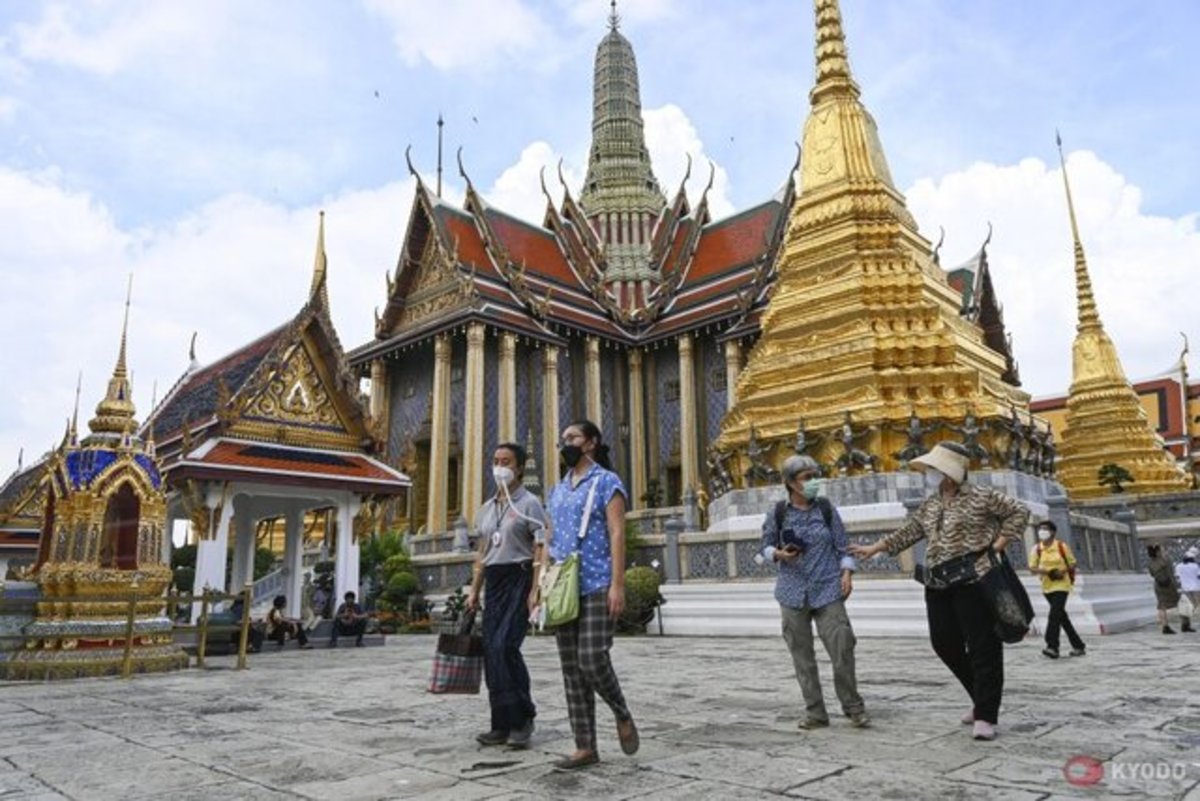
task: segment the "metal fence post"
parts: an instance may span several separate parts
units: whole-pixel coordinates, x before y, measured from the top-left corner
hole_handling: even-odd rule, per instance
[[[205,588],[202,593],[201,610],[199,620],[197,654],[197,667],[202,668],[205,666],[205,657],[208,628],[209,589]]]

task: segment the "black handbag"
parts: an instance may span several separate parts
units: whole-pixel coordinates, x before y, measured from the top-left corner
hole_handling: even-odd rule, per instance
[[[1020,642],[1028,634],[1034,613],[1028,594],[1006,555],[989,548],[989,557],[992,567],[982,578],[980,583],[995,620],[995,631],[1002,641],[1010,644]]]
[[[975,564],[982,551],[973,551],[950,559],[928,568],[920,563],[915,567],[914,578],[929,589],[941,590],[973,583],[979,579]]]

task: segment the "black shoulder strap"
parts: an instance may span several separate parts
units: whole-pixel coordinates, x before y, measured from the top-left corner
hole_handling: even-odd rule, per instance
[[[777,546],[781,548],[783,539],[782,529],[787,503],[786,499],[776,503],[774,514]]]
[[[815,502],[821,512],[825,526],[832,531],[833,505],[826,497],[818,497]]]

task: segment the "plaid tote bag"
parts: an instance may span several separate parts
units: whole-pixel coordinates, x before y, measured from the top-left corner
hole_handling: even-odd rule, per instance
[[[458,634],[440,634],[438,640],[428,692],[434,693],[478,694],[480,690],[484,667],[484,655],[482,637],[473,633],[475,613],[470,611],[464,616]]]

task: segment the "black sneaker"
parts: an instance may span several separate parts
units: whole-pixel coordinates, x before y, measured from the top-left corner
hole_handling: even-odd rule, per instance
[[[1078,648],[1074,648],[1071,650],[1069,655],[1072,657],[1078,657],[1086,655],[1086,647],[1080,647]]]
[[[1162,628],[1162,633],[1165,635],[1172,635],[1177,633],[1168,625],[1164,625]]]
[[[1042,654],[1047,657],[1053,659],[1058,659],[1060,655],[1058,650],[1048,647],[1047,647],[1042,650]]]
[[[533,719],[531,717],[520,729],[510,732],[507,739],[508,747],[512,749],[524,750],[530,746],[532,735],[535,728]]]
[[[498,730],[492,730],[477,735],[476,739],[481,745],[488,746],[500,746],[506,744],[509,739],[509,732]]]

